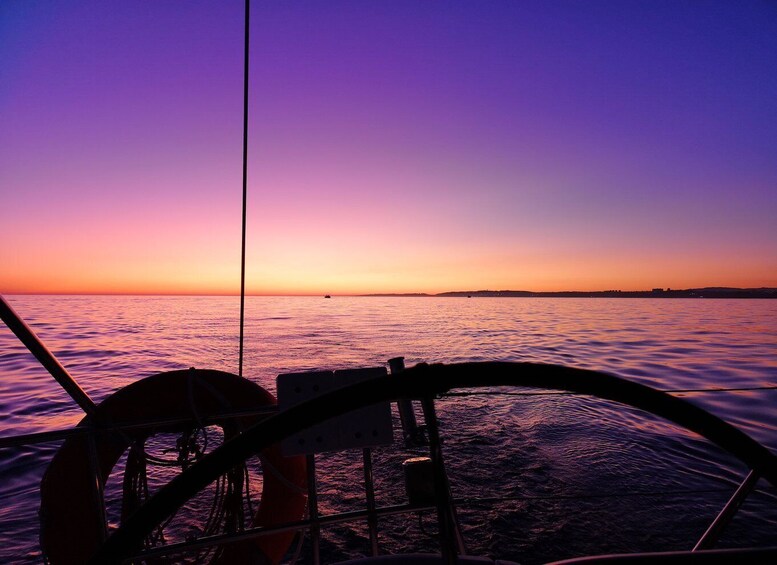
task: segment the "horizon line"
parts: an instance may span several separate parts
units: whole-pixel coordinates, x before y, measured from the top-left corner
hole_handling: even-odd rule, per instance
[[[422,292],[418,291],[404,292],[333,293],[329,292],[305,293],[244,293],[248,297],[317,297],[330,296],[353,297],[386,297],[390,296],[403,297],[446,297],[443,295],[458,294],[501,293],[561,294],[570,293],[585,293],[589,294],[610,293],[651,293],[660,289],[656,287],[648,289],[627,290],[617,289],[587,290],[569,290],[537,291],[521,289],[493,289],[459,290],[436,292]],[[116,292],[82,291],[72,292],[44,291],[40,292],[32,291],[12,291],[8,292],[0,292],[0,295],[33,296],[137,296],[160,297],[166,296],[173,297],[240,297],[240,292]],[[737,287],[721,285],[709,285],[685,288],[660,288],[661,292],[680,292],[707,289],[723,289],[736,291],[755,290],[777,290],[777,288],[765,286],[755,287]]]

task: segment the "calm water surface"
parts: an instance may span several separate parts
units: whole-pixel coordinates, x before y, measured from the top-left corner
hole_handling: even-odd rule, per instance
[[[552,363],[608,371],[664,390],[777,387],[777,301],[751,300],[472,298],[250,297],[247,302],[245,375],[274,392],[277,373],[381,365],[390,357],[405,356],[406,363],[502,360]],[[464,497],[508,497],[497,505],[473,504],[462,508],[461,517],[472,552],[533,562],[598,552],[690,548],[747,470],[696,437],[654,418],[601,401],[558,395],[516,398],[492,397],[446,398],[439,405],[454,495]],[[221,297],[10,296],[9,300],[94,400],[100,400],[126,384],[161,371],[192,367],[237,371],[239,300]],[[82,413],[4,326],[0,330],[0,419],[4,435],[60,429],[76,424]],[[57,444],[0,451],[0,561],[38,562],[42,559],[37,538],[38,482]],[[777,451],[777,389],[683,394]],[[777,496],[762,484],[722,540],[724,546],[777,543]],[[364,506],[363,493],[353,486],[360,472],[353,452],[322,456],[322,512]],[[375,452],[379,503],[402,503],[401,460],[415,453],[395,448]],[[432,550],[435,546],[411,518],[382,521],[382,548]],[[324,531],[324,556],[332,561],[368,552],[366,528],[359,526]],[[426,529],[433,528],[432,519],[423,516]]]

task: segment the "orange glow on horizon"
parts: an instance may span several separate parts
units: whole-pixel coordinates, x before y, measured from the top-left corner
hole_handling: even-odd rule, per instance
[[[545,258],[536,252],[522,256],[496,253],[478,255],[467,253],[460,257],[440,249],[432,258],[419,254],[404,257],[387,251],[384,258],[352,257],[345,253],[341,256],[336,252],[307,253],[298,261],[276,251],[247,266],[247,295],[352,295],[390,293],[436,293],[452,291],[503,290],[556,291],[649,290],[655,287],[680,289],[719,286],[750,288],[759,287],[777,287],[777,265],[764,265],[755,258],[740,257],[735,269],[721,269],[702,258],[679,257],[671,260],[645,257],[611,256],[595,258]],[[104,294],[239,295],[239,273],[237,260],[232,264],[200,256],[182,261],[166,262],[162,259],[144,262],[110,261],[76,269],[65,260],[57,261],[53,258],[36,264],[19,264],[0,275],[0,292],[11,294]]]

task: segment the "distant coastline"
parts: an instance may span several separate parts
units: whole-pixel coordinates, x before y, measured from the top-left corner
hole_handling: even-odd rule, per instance
[[[595,291],[537,291],[515,290],[488,290],[454,291],[438,293],[353,293],[329,294],[333,298],[340,296],[371,297],[468,297],[472,298],[491,297],[568,298],[732,298],[755,299],[777,299],[777,288],[770,287],[750,288],[718,287],[706,287],[687,289],[659,289],[632,291],[611,290]],[[40,292],[0,291],[4,295],[37,296],[123,296],[156,297],[174,296],[187,297],[231,297],[240,295],[233,292],[216,293],[200,292],[177,293],[173,292],[164,293],[154,292]],[[285,294],[281,293],[256,293],[248,292],[246,296],[258,297],[265,296],[269,297],[280,296],[321,297],[324,293]]]
[[[656,288],[651,290],[637,291],[606,290],[602,291],[551,291],[539,292],[519,290],[497,290],[453,291],[434,294],[422,293],[390,293],[366,294],[360,296],[385,297],[506,297],[589,298],[736,298],[759,299],[777,299],[777,288],[741,288],[719,287],[704,287],[706,288],[682,289]]]

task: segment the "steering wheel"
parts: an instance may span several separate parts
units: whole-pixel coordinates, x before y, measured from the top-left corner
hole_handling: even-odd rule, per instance
[[[738,429],[690,402],[644,385],[601,372],[546,364],[501,362],[474,363],[418,365],[399,374],[365,381],[327,393],[278,413],[254,425],[238,436],[223,444],[163,487],[109,537],[92,558],[89,563],[119,563],[130,555],[153,529],[186,501],[221,475],[247,458],[288,436],[328,419],[366,405],[401,399],[428,401],[452,389],[512,386],[560,390],[618,402],[664,418],[683,428],[695,432],[729,453],[777,488],[777,457],[765,447]]]

